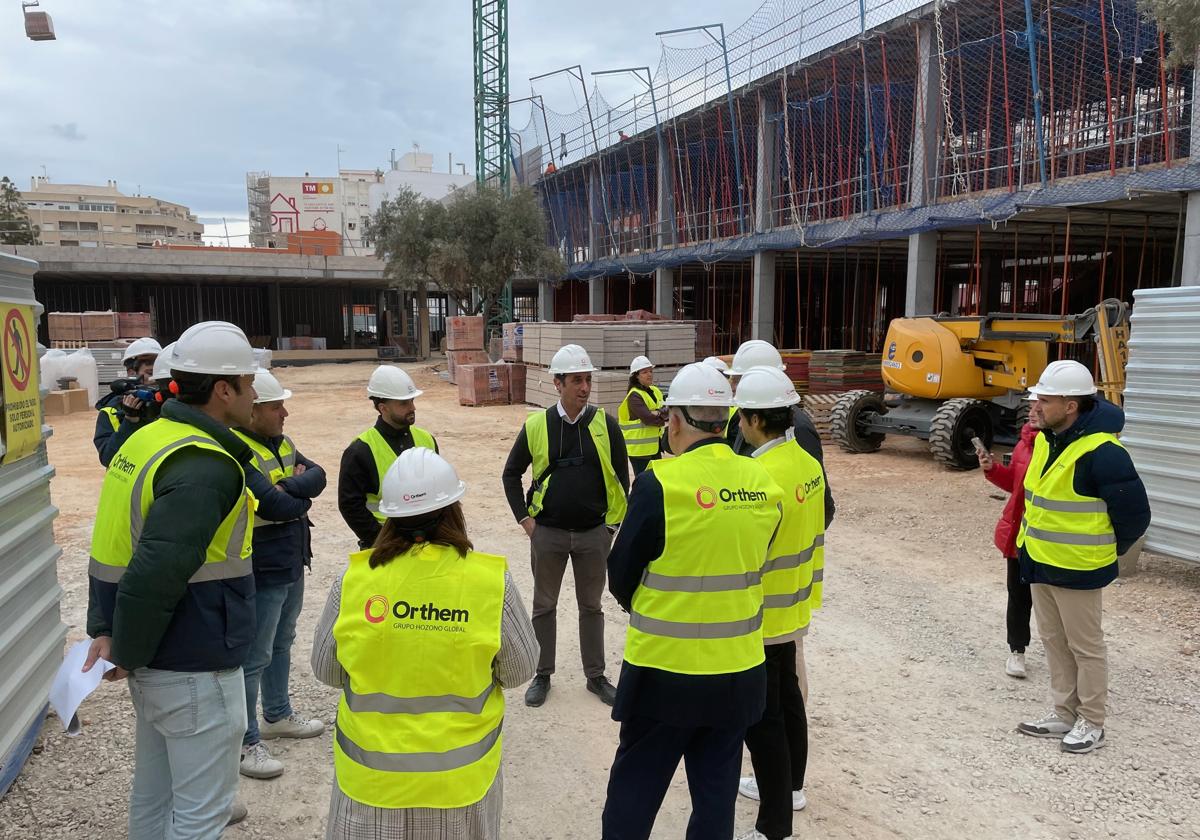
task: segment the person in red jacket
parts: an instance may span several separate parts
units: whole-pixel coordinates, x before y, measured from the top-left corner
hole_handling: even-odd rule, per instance
[[[1031,639],[1030,627],[1032,600],[1030,585],[1021,581],[1017,556],[1016,540],[1024,512],[1024,478],[1031,459],[1034,442],[1040,431],[1035,402],[1029,421],[1022,427],[1019,441],[1013,450],[1008,466],[997,462],[991,453],[983,451],[977,453],[985,477],[993,484],[1011,495],[995,528],[994,543],[1007,560],[1007,606],[1006,613],[1007,639],[1010,650],[1005,673],[1020,680],[1026,677],[1025,651]]]

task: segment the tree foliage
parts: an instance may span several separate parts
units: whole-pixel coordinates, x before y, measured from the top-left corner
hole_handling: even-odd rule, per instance
[[[489,312],[509,280],[518,275],[554,279],[563,273],[563,263],[557,252],[546,245],[545,222],[538,197],[530,190],[516,190],[509,196],[494,188],[463,190],[447,204],[424,199],[407,187],[391,199],[384,202],[365,227],[366,238],[375,243],[377,255],[386,261],[385,275],[400,288],[413,289],[430,280],[468,312]]]
[[[0,179],[0,243],[14,245],[34,245],[39,244],[40,229],[30,221],[27,208],[13,182],[6,176]]]
[[[1200,0],[1138,0],[1138,8],[1147,19],[1157,24],[1169,39],[1170,49],[1167,59],[1168,67],[1179,67],[1193,63],[1200,44]]]

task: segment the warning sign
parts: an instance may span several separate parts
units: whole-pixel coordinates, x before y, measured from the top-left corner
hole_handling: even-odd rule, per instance
[[[40,444],[42,420],[33,310],[31,306],[7,305],[0,308],[4,312],[0,342],[2,354],[3,425],[4,463],[10,463],[33,453]]]

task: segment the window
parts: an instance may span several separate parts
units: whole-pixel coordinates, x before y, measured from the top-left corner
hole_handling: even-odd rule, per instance
[[[64,210],[72,210],[74,209],[71,205],[59,204],[57,209]]]
[[[114,227],[112,225],[106,224],[103,227],[104,231],[110,233],[114,231]]]
[[[79,247],[79,241],[73,240],[61,240],[58,244],[62,246]]]
[[[78,231],[79,227],[77,222],[71,221],[64,221],[59,223],[59,229],[62,231]]]
[[[116,204],[92,203],[82,203],[80,206],[80,210],[94,212],[116,212]]]
[[[52,222],[46,222],[41,226],[43,231],[52,231],[56,229],[56,223]]]
[[[99,243],[92,241],[85,241],[81,243],[81,247],[88,248],[98,248]]]
[[[79,224],[79,230],[82,231],[98,232],[99,228],[98,223],[94,222],[81,221]]]

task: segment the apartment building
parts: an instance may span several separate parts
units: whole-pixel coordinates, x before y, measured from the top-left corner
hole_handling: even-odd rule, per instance
[[[177,244],[202,243],[203,226],[186,206],[149,196],[129,196],[119,190],[116,181],[109,180],[105,186],[51,183],[44,177],[34,176],[30,190],[20,193],[33,223],[39,227],[41,241],[47,245],[117,248],[152,247],[156,242]]]

